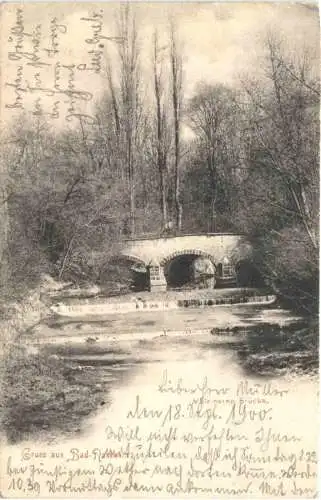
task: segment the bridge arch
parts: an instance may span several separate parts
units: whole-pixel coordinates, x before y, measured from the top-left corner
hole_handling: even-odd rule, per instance
[[[212,255],[199,249],[187,249],[185,250],[179,250],[174,252],[162,259],[160,263],[163,268],[166,281],[168,288],[179,288],[198,283],[198,286],[206,288],[214,288],[215,282],[216,263]],[[206,268],[206,277],[204,277],[204,271]]]
[[[146,262],[142,259],[130,254],[121,253],[121,254],[113,256],[109,261],[110,263],[127,262],[132,262],[133,264],[142,265],[146,267],[147,266]]]
[[[147,266],[145,261],[136,256],[129,254],[120,254],[112,257],[109,261],[109,268],[111,276],[118,281],[122,281],[122,280],[131,286],[132,290],[141,291],[148,289],[149,282],[149,278]]]
[[[251,260],[247,259],[241,259],[236,263],[235,268],[238,285],[242,287],[249,287],[253,286],[257,287],[260,286],[264,286],[264,280],[261,271]]]
[[[187,255],[198,257],[200,256],[208,259],[212,262],[215,267],[217,266],[216,262],[211,254],[199,249],[189,249],[185,250],[183,249],[174,252],[165,257],[161,259],[160,264],[160,265],[164,267],[171,261],[177,257]]]

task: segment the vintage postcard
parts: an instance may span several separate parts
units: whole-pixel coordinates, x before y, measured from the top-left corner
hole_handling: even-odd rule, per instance
[[[316,3],[209,3],[145,3],[23,2],[1,4],[1,63],[0,248],[1,415],[0,492],[3,498],[279,498],[316,498],[318,494],[319,385],[318,366],[319,332],[319,120],[320,102],[319,13]]]

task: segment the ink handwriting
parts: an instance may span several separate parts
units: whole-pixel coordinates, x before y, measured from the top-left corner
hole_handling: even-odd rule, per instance
[[[93,101],[93,93],[82,87],[82,78],[85,70],[90,75],[101,74],[103,55],[104,41],[113,39],[104,33],[103,10],[79,18],[79,23],[86,23],[89,33],[85,33],[82,42],[82,50],[87,56],[82,63],[72,61],[72,56],[68,55],[69,51],[67,34],[70,37],[70,28],[63,19],[54,16],[45,23],[31,24],[30,20],[26,21],[23,7],[17,7],[15,11],[13,23],[8,29],[7,78],[5,82],[5,109],[10,109],[13,113],[28,109],[34,115],[56,120],[61,119],[74,123],[80,120],[86,125],[95,125],[97,121],[94,115],[90,113],[87,103]]]
[[[101,433],[99,446],[68,446],[44,449],[28,447],[22,448],[20,457],[8,456],[6,466],[6,479],[9,492],[38,496],[85,493],[101,493],[109,497],[125,493],[136,493],[178,497],[184,494],[212,496],[219,495],[238,496],[242,495],[283,497],[287,496],[317,498],[317,451],[305,445],[300,434],[279,428],[276,402],[288,397],[288,392],[275,384],[253,384],[245,380],[231,387],[210,384],[208,380],[204,379],[191,386],[182,378],[175,380],[165,371],[159,383],[155,385],[155,392],[158,396],[154,404],[152,395],[135,394],[124,408],[124,414],[117,417],[117,424],[109,419]],[[251,404],[253,397],[262,399],[258,405]]]

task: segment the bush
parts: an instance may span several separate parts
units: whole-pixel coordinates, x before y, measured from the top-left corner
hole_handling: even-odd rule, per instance
[[[28,354],[24,348],[14,347],[7,354],[5,361],[1,367],[2,392],[1,401],[1,424],[10,442],[17,442],[33,435],[38,436],[43,432],[48,432],[56,430],[73,433],[80,429],[81,418],[89,414],[103,403],[104,390],[102,386],[98,388],[96,383],[97,373],[93,376],[89,371],[63,359],[41,352],[37,354]]]

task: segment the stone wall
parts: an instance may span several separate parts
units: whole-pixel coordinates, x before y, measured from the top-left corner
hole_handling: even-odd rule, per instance
[[[131,258],[142,262],[147,266],[152,262],[163,266],[170,260],[179,255],[192,254],[205,256],[211,259],[214,264],[221,263],[225,256],[235,264],[239,261],[248,257],[251,252],[251,247],[244,237],[240,235],[230,234],[211,234],[207,235],[192,235],[162,238],[129,240],[124,242],[121,254],[125,257]]]

